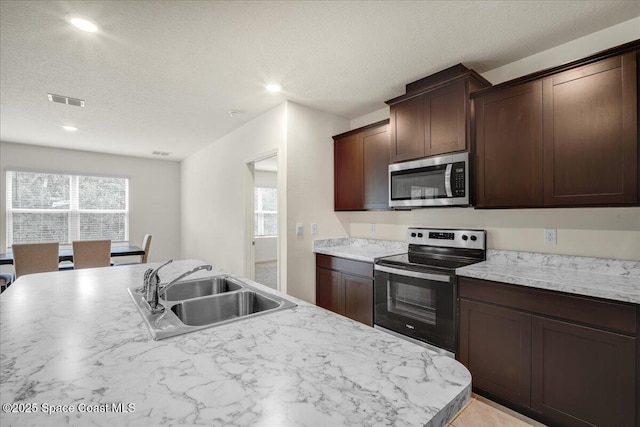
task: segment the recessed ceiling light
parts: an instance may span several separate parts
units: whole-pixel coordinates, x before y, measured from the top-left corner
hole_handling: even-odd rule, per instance
[[[70,132],[74,132],[78,131],[78,128],[74,126],[68,125],[62,125],[61,127],[65,130]]]
[[[75,14],[70,14],[66,16],[67,21],[74,26],[84,31],[93,33],[98,31],[99,27],[95,22],[85,17]]]
[[[280,85],[276,84],[269,84],[264,87],[270,92],[275,93],[280,92],[282,88]]]

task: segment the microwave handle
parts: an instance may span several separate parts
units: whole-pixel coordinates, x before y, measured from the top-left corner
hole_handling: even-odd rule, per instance
[[[448,163],[446,168],[445,175],[445,186],[446,194],[448,198],[453,198],[451,183],[452,167],[454,166],[450,163]]]

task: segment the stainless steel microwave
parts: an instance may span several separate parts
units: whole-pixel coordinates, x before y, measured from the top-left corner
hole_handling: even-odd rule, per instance
[[[470,206],[469,181],[469,154],[465,152],[456,154],[433,157],[389,165],[389,206],[399,208],[442,206]]]

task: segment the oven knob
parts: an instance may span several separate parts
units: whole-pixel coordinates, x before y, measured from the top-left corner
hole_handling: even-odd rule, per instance
[[[466,241],[468,240],[468,236],[466,235],[462,235],[462,240]]]
[[[469,238],[473,241],[476,241],[477,239],[477,237],[473,235]]]
[[[423,237],[423,233],[418,233],[418,237],[421,238]]]
[[[411,237],[416,237],[416,233],[411,233]]]

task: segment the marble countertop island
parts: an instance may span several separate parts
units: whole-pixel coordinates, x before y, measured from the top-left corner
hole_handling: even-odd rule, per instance
[[[48,273],[23,276],[0,295],[0,394],[3,406],[0,421],[2,426],[87,425],[105,426],[134,425],[309,426],[443,426],[470,399],[471,374],[459,362],[289,296],[297,307],[154,342],[126,289],[139,286],[148,264]],[[161,271],[164,282],[202,262],[178,260]],[[207,277],[216,272],[200,271],[193,276]],[[268,292],[267,287],[246,281]]]
[[[456,269],[456,275],[461,276],[550,290],[631,303],[640,304],[640,261],[630,261],[610,259],[511,251],[490,249],[487,253],[487,261]]]

